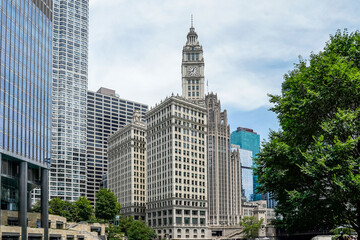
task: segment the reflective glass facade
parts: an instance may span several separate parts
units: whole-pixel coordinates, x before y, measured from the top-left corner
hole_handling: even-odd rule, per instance
[[[30,203],[28,198],[32,189],[41,186],[43,199],[42,204],[41,225],[44,229],[44,235],[47,235],[48,209],[47,201],[48,187],[48,168],[50,159],[51,127],[51,97],[52,65],[52,8],[53,4],[52,0],[0,0],[0,42],[0,160],[1,175],[0,182],[1,187],[0,196],[2,210],[18,211],[18,220],[15,225],[21,226],[21,240],[28,239],[27,232],[27,213]]]
[[[240,156],[242,176],[242,189],[245,194],[247,200],[250,200],[252,195],[253,195],[253,178],[252,159],[252,151],[239,148]]]
[[[30,0],[0,0],[1,20],[1,33],[0,58],[1,64],[0,73],[1,77],[0,84],[0,152],[4,153],[41,166],[47,166],[47,162],[49,158],[50,147],[51,83],[52,26],[51,17],[51,7],[47,5],[51,1],[37,1],[36,4]]]
[[[53,56],[53,81],[52,86],[53,90],[52,101],[52,160],[50,178],[50,198],[59,197],[66,200],[74,201],[81,196],[85,196],[86,192],[86,106],[88,63],[88,46],[89,0],[54,0]]]
[[[254,159],[259,152],[260,150],[260,135],[259,135],[251,129],[239,127],[236,131],[232,132],[231,137],[231,144],[235,144],[240,146],[243,149],[252,151],[252,159]],[[258,185],[257,179],[257,175],[253,175],[253,193],[257,192],[255,191]],[[261,200],[261,194],[253,194],[252,199],[252,200],[256,201],[257,200]],[[249,170],[244,172],[245,176],[250,174]],[[249,180],[245,180],[249,182],[251,181]],[[254,162],[252,164],[254,167]]]

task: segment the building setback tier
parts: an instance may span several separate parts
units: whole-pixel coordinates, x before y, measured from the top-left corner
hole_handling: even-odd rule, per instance
[[[207,187],[207,153],[206,149],[207,133],[207,123],[206,110],[205,106],[197,104],[184,98],[176,96],[173,96],[166,99],[152,109],[146,114],[147,126],[147,188],[146,221],[148,225],[154,229],[160,237],[168,237],[178,239],[192,239],[197,238],[208,239],[211,235],[207,227],[208,210]]]
[[[88,91],[87,96],[87,153],[86,157],[87,171],[87,185],[86,196],[94,205],[96,198],[96,194],[100,188],[100,184],[104,175],[108,173],[108,137],[132,121],[133,113],[138,110],[143,118],[149,106],[133,101],[120,98],[115,92],[115,90],[102,87],[97,92]]]

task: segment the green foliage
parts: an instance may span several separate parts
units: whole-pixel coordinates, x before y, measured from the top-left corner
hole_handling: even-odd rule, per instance
[[[98,191],[96,195],[95,216],[99,219],[103,219],[108,221],[113,220],[116,216],[116,215],[120,213],[120,203],[117,202],[117,198],[116,197],[110,190],[106,189],[103,188]]]
[[[55,198],[49,201],[49,213],[52,214],[61,216],[66,218],[67,220],[71,222],[86,221],[93,219],[93,209],[89,200],[88,200],[84,197],[80,197],[77,201],[73,202],[64,201],[59,198]]]
[[[258,236],[259,235],[259,231],[261,228],[264,221],[264,219],[256,220],[254,216],[249,217],[245,216],[241,219],[240,226],[243,228],[242,233],[244,233],[247,239],[248,238],[254,238]]]
[[[360,32],[348,33],[338,31],[325,46],[324,51],[317,54],[312,53],[309,61],[300,60],[293,70],[284,76],[281,95],[270,95],[270,101],[275,105],[271,110],[277,114],[282,130],[278,132],[270,132],[269,142],[263,143],[263,147],[256,161],[257,166],[256,173],[259,178],[260,192],[270,192],[278,202],[276,211],[284,217],[276,222],[277,227],[282,227],[289,231],[299,231],[320,228],[326,228],[330,229],[340,225],[351,225],[359,234],[360,228],[360,125]]]
[[[74,205],[77,219],[75,220],[80,221],[88,221],[92,218],[94,211],[90,201],[84,197],[80,197],[77,201],[74,202]]]
[[[136,221],[132,218],[134,217],[125,217],[121,216],[119,223],[119,225],[121,232],[124,232],[127,237],[128,234],[128,230],[131,226],[134,221]]]
[[[142,221],[132,221],[130,228],[127,231],[127,235],[129,240],[150,240],[156,237],[157,236],[154,230],[146,226],[144,222]]]
[[[31,212],[34,212],[41,213],[41,201],[40,200],[36,202],[32,205]]]
[[[65,217],[68,220],[66,221],[74,222],[78,221],[78,218],[76,206],[75,207],[74,203],[66,201],[63,201],[63,207],[61,212],[61,216]]]
[[[124,234],[121,230],[119,226],[116,226],[112,224],[110,224],[108,228],[106,228],[107,239],[110,240],[122,240],[123,238]]]
[[[59,198],[54,198],[49,201],[49,213],[55,215],[63,216],[63,212],[65,204],[65,202]]]

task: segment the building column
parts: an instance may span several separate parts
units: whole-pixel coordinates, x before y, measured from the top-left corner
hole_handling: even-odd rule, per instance
[[[48,176],[49,178],[48,171],[50,171],[46,168],[42,168],[41,175],[41,226],[44,230],[44,240],[48,240],[49,239],[48,226],[48,215],[49,211],[48,207],[49,193],[49,181]]]
[[[24,161],[20,162],[19,183],[19,223],[21,227],[21,240],[27,240],[27,199],[27,190],[28,170],[28,163]]]

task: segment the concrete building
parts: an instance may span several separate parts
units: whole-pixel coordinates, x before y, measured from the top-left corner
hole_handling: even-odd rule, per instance
[[[208,151],[208,189],[209,211],[209,224],[215,226],[220,225],[224,226],[229,225],[237,225],[240,219],[241,211],[241,174],[240,167],[241,167],[239,155],[237,151],[231,152],[230,145],[230,127],[227,121],[227,112],[221,110],[221,103],[216,94],[211,93],[205,96],[205,101],[207,109],[208,121],[208,143],[207,147]]]
[[[49,215],[48,228],[48,234],[49,238],[46,238],[47,234],[45,234],[44,228],[40,228],[39,225],[40,213],[28,213],[28,236],[27,240],[40,240],[44,239],[57,240],[94,240],[105,239],[105,228],[108,227],[108,224],[93,223],[88,223],[84,222],[76,223],[67,222],[65,217],[54,215]],[[21,235],[21,228],[17,226],[14,226],[15,219],[19,218],[18,217],[17,212],[11,211],[2,211],[1,222],[1,227],[0,232],[2,232],[2,239],[15,240],[19,239]]]
[[[107,173],[108,169],[108,158],[107,151],[108,143],[107,141],[109,136],[131,121],[134,111],[139,111],[143,118],[149,106],[140,103],[120,98],[115,92],[115,90],[102,87],[97,91],[87,91],[87,140],[87,184],[86,197],[94,204],[97,191],[99,190],[103,175]]]
[[[276,214],[274,209],[272,208],[268,208],[266,200],[260,200],[258,201],[244,202],[243,205],[243,210],[242,215],[245,216],[254,216],[256,220],[264,219],[263,225],[265,226],[260,230],[264,234],[260,234],[260,236],[267,236],[269,235],[264,235],[265,231],[264,227],[273,224],[270,222],[275,219],[276,219]]]
[[[88,50],[89,0],[71,0],[67,1],[63,0],[54,0],[53,47],[52,117],[52,145],[50,183],[50,198],[58,197],[64,200],[73,201],[77,200],[81,196],[86,196],[86,171],[86,100],[88,79]]]
[[[147,225],[154,229],[160,237],[168,237],[176,239],[209,239],[211,235],[207,227],[208,210],[207,189],[207,112],[205,106],[197,104],[190,100],[177,96],[173,96],[166,99],[146,113],[147,127],[147,196],[146,219]]]
[[[122,128],[109,137],[108,143],[109,171],[108,176],[109,188],[117,197],[118,201],[121,205],[121,215],[127,217],[132,216],[136,220],[140,219],[145,220],[146,187],[146,126],[142,119],[141,111],[134,111],[133,121]]]
[[[244,149],[237,145],[231,144],[232,151],[233,150],[239,151],[239,155],[241,164],[241,180],[242,186],[241,190],[242,194],[242,201],[245,202],[250,201],[252,196],[253,196],[253,182],[252,155],[253,155],[252,151]]]
[[[0,12],[2,16],[0,20],[1,29],[0,38],[2,43],[0,47],[0,78],[0,182],[1,216],[0,239],[14,239],[9,237],[5,225],[11,223],[19,230],[18,239],[33,239],[28,233],[27,225],[28,211],[31,207],[31,198],[30,191],[37,187],[41,189],[42,203],[41,221],[39,215],[39,223],[46,237],[43,239],[48,239],[48,172],[50,156],[51,96],[52,31],[52,23],[53,9],[51,0],[44,0],[34,1],[28,0],[14,1],[0,1]],[[7,216],[6,211],[17,216],[12,218]]]
[[[240,149],[237,149],[231,148],[231,155],[229,175],[230,179],[230,205],[231,209],[230,212],[231,216],[230,219],[230,223],[229,225],[238,227],[238,225],[241,219],[242,213],[243,192],[242,191],[242,179],[241,154],[239,150]]]

